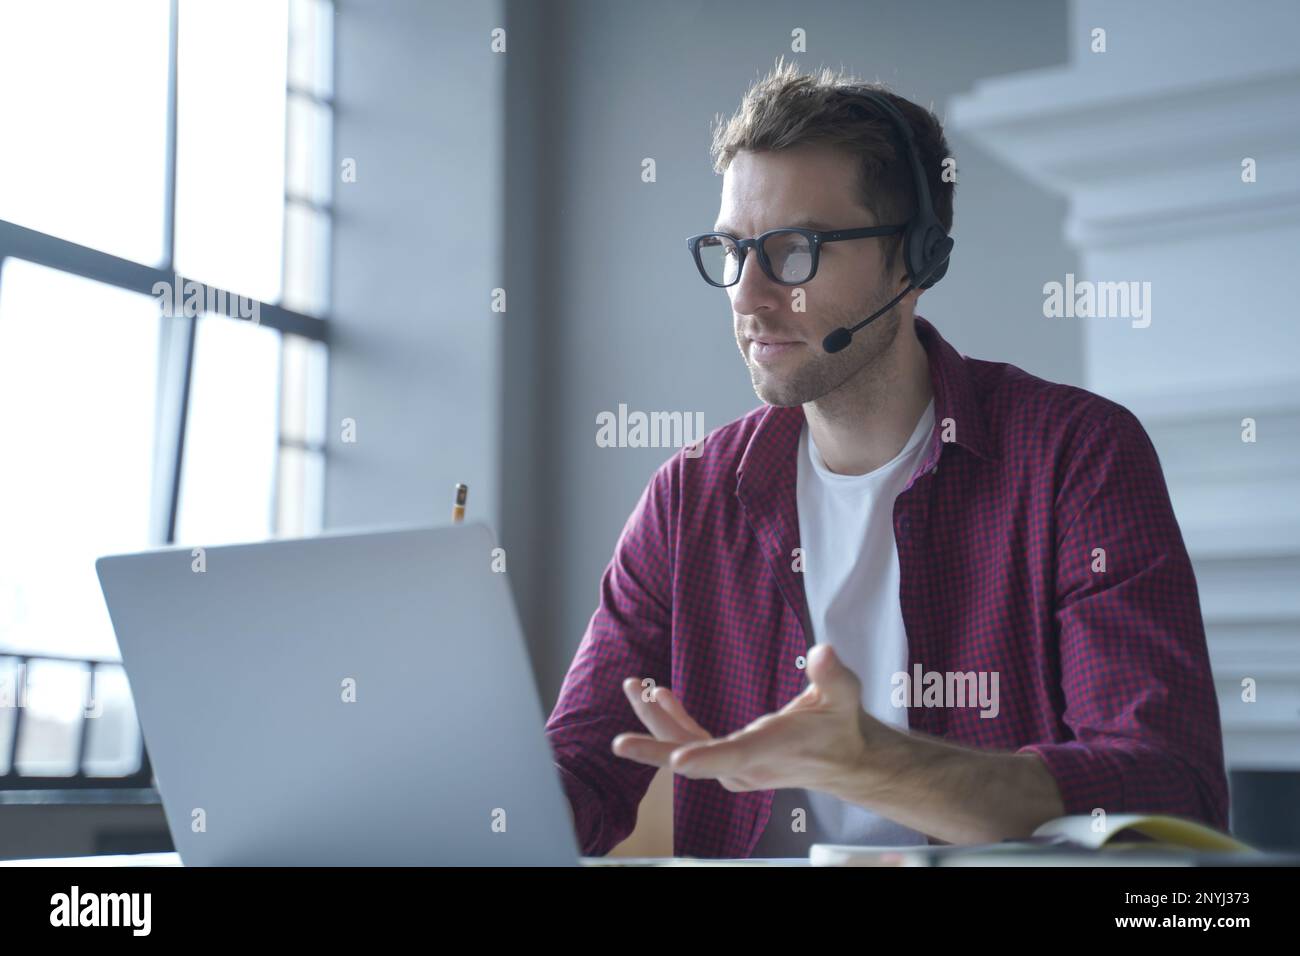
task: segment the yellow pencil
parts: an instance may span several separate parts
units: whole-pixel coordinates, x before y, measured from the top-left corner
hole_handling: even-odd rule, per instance
[[[466,502],[468,489],[467,485],[463,483],[458,483],[455,487],[455,496],[452,515],[452,524],[458,524],[464,520]]]

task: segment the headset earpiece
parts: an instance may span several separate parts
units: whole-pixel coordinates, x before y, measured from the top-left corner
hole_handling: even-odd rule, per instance
[[[949,256],[953,245],[945,230],[936,222],[919,227],[918,257],[915,261],[916,268],[912,273],[913,278],[930,274],[917,285],[923,289],[928,289],[942,279],[947,270]],[[932,265],[939,256],[943,260],[936,266]],[[909,261],[909,270],[913,264]]]
[[[901,149],[897,154],[906,161],[911,171],[917,207],[905,226],[902,237],[901,250],[908,286],[890,301],[867,317],[851,327],[841,327],[828,334],[822,344],[825,351],[832,354],[847,348],[854,334],[895,306],[903,297],[916,288],[928,289],[941,280],[946,272],[954,243],[935,214],[932,199],[912,130],[900,110],[878,91],[855,88],[852,93],[844,94],[858,96],[873,103],[895,129]],[[853,109],[861,114],[861,107],[854,103]]]
[[[896,130],[902,148],[900,155],[908,164],[912,174],[916,208],[906,227],[903,238],[903,257],[909,277],[919,288],[928,289],[937,283],[946,273],[953,242],[935,214],[931,194],[911,127],[899,109],[882,94],[874,90],[859,90],[861,96],[875,105]]]

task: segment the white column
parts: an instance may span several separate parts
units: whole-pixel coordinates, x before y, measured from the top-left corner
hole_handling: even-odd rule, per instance
[[[1197,575],[1218,688],[1230,766],[1300,768],[1300,369],[1294,278],[1300,244],[1300,5],[1284,0],[1228,5],[1169,1],[1076,0],[1071,9],[1071,61],[1068,66],[992,79],[950,104],[948,123],[1033,180],[1068,197],[1065,237],[1080,253],[1079,282],[1135,282],[1149,293],[1149,316],[1046,318],[1083,325],[1085,387],[1125,405],[1141,418],[1156,445]],[[1256,681],[1256,702],[1241,700],[1246,677]],[[1254,419],[1257,441],[1243,442],[1243,419]],[[1244,161],[1254,160],[1255,182],[1242,181]],[[1105,30],[1105,52],[1093,52],[1096,29]],[[1031,276],[1026,281],[1067,283],[1066,276]]]

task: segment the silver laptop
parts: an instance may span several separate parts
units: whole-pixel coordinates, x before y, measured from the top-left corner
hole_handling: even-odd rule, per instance
[[[505,574],[494,570],[494,537],[484,524],[347,534],[206,549],[197,555],[188,547],[101,558],[96,564],[174,842],[185,865],[572,865],[580,862],[569,811],[543,730],[544,716]]]

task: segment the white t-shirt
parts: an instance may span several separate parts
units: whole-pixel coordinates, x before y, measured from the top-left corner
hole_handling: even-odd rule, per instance
[[[862,680],[862,707],[883,722],[906,728],[907,710],[891,705],[892,675],[907,671],[908,647],[899,598],[900,571],[893,525],[893,504],[924,456],[934,424],[934,404],[932,399],[902,450],[893,460],[864,475],[839,475],[828,470],[805,423],[800,440],[797,479],[797,504],[801,546],[804,557],[803,582],[815,643],[832,645],[841,661]],[[800,789],[776,790],[769,822],[751,856],[758,857],[805,857],[813,843],[889,846],[926,844],[926,836],[828,794]],[[793,809],[806,810],[806,833],[792,832]]]

